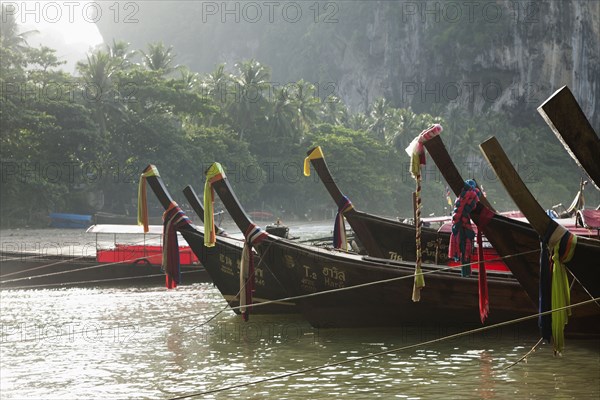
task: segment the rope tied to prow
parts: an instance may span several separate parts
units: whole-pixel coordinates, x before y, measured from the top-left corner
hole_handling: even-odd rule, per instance
[[[248,321],[250,312],[252,309],[252,299],[254,291],[255,275],[253,250],[253,246],[257,245],[263,241],[268,237],[268,233],[255,224],[251,224],[245,234],[245,241],[240,262],[240,289],[239,293],[240,299],[240,311],[244,321]]]
[[[409,145],[405,150],[411,158],[410,165],[410,172],[416,182],[415,199],[415,224],[416,258],[415,275],[413,289],[412,300],[416,302],[420,301],[420,291],[425,285],[421,267],[422,263],[421,240],[421,210],[422,206],[421,199],[421,166],[426,164],[425,152],[423,143],[440,134],[443,129],[440,124],[434,124],[419,134]]]
[[[338,205],[338,210],[336,214],[334,225],[333,236],[333,244],[334,248],[339,249],[348,250],[348,245],[346,236],[346,232],[344,218],[344,214],[348,211],[353,209],[353,206],[350,200],[345,196],[343,196]]]
[[[190,225],[190,220],[177,204],[173,200],[163,215],[163,235],[162,262],[161,267],[166,276],[166,288],[171,289],[176,288],[181,282],[180,259],[177,232],[186,226]]]

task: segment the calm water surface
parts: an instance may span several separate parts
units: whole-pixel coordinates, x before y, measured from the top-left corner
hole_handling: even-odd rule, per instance
[[[247,324],[227,308],[224,301],[213,285],[199,283],[169,291],[163,288],[17,290],[0,292],[2,342],[0,346],[0,394],[2,399],[165,399],[212,390],[415,344],[476,327],[408,326],[396,329],[318,330],[312,328],[298,316],[252,316]],[[563,357],[554,357],[549,345],[543,345],[525,361],[506,370],[538,341],[537,333],[521,326],[510,326],[475,335],[419,346],[389,354],[240,388],[204,395],[196,398],[290,399],[337,398],[361,399],[382,398],[427,399],[600,399],[600,341],[568,339]]]
[[[164,399],[228,386],[429,340],[456,331],[459,327],[412,327],[372,330],[315,330],[300,318],[291,316],[267,317],[252,316],[250,322],[244,323],[228,309],[208,324],[202,324],[223,309],[225,303],[211,284],[197,284],[170,291],[160,288],[132,289],[78,289],[7,291],[1,293],[2,315],[2,340],[0,356],[2,399],[96,398],[101,399],[147,398]],[[598,341],[568,340],[563,357],[554,357],[550,347],[544,344],[524,362],[505,370],[508,365],[527,352],[537,340],[535,332],[513,327],[424,346],[238,389],[228,390],[201,398],[278,398],[283,399],[340,397],[355,398],[513,398],[596,399],[600,397],[600,353]]]

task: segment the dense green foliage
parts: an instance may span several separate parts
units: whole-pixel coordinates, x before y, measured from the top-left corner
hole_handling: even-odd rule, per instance
[[[532,185],[546,196],[565,203],[574,192],[578,179],[577,173],[565,174],[559,163],[543,156],[551,152],[564,161],[566,157],[542,126],[515,127],[499,113],[473,116],[457,109],[435,115],[392,107],[383,97],[373,102],[365,113],[351,113],[339,98],[319,92],[315,85],[302,80],[283,86],[273,85],[271,69],[255,60],[241,61],[230,70],[218,64],[212,73],[201,75],[176,64],[173,49],[160,43],[149,44],[145,50],[131,51],[126,43],[119,42],[100,48],[79,63],[77,76],[58,71],[61,63],[52,48],[29,48],[14,19],[2,24],[0,82],[2,90],[0,114],[2,177],[0,204],[3,225],[42,224],[49,211],[91,213],[98,210],[134,214],[139,172],[149,163],[155,163],[177,200],[184,200],[179,190],[189,183],[202,190],[204,169],[213,161],[221,162],[247,210],[265,210],[282,217],[329,218],[334,206],[316,177],[304,178],[301,165],[307,149],[320,144],[340,186],[360,209],[392,215],[411,216],[411,193],[415,185],[408,171],[408,157],[404,150],[413,137],[433,122],[443,124],[445,141],[456,160],[467,160],[465,175],[495,181],[484,165],[476,145],[491,133],[502,135],[514,161],[528,166]],[[433,165],[427,166],[423,193],[425,213],[447,214],[446,185]],[[489,189],[504,207],[506,196],[491,181]],[[532,157],[527,151],[533,147],[543,148]]]

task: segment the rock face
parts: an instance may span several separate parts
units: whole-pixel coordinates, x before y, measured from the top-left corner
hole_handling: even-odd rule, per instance
[[[587,0],[499,1],[364,1],[347,2],[252,2],[254,9],[243,2],[232,2],[226,10],[221,2],[139,2],[137,25],[116,24],[109,19],[102,19],[98,24],[107,44],[115,38],[131,42],[133,48],[144,48],[147,43],[160,40],[175,47],[179,62],[201,72],[208,72],[221,62],[232,63],[254,57],[273,68],[273,79],[285,82],[303,79],[329,87],[320,95],[337,94],[354,110],[363,111],[377,97],[385,96],[395,106],[410,107],[421,112],[458,107],[477,113],[488,109],[509,111],[526,116],[563,84],[570,87],[594,127],[600,125],[600,2]]]

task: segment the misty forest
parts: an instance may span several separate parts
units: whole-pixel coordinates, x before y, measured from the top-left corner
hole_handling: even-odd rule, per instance
[[[417,134],[433,123],[441,123],[445,143],[465,175],[479,180],[499,210],[515,208],[478,151],[478,144],[490,136],[497,136],[544,207],[572,200],[582,175],[534,109],[559,86],[572,83],[575,95],[588,96],[592,109],[585,110],[595,127],[598,121],[600,61],[590,56],[600,37],[585,17],[580,28],[560,23],[553,32],[542,31],[539,25],[507,13],[494,24],[487,23],[478,12],[469,23],[425,21],[418,15],[407,15],[398,2],[331,2],[294,24],[284,20],[228,23],[212,14],[202,14],[201,2],[170,2],[140,9],[144,30],[104,20],[98,25],[106,43],[90,50],[71,73],[60,68],[65,63],[53,48],[29,46],[28,40],[35,32],[25,30],[11,14],[2,17],[0,49],[2,189],[0,203],[3,226],[43,226],[49,212],[134,214],[139,174],[148,163],[156,164],[172,192],[184,204],[180,191],[187,183],[202,189],[205,168],[214,161],[222,162],[245,208],[267,211],[284,218],[328,218],[334,206],[315,177],[304,178],[301,166],[307,150],[320,144],[340,186],[360,209],[401,218],[412,215],[411,193],[414,189],[405,148]],[[447,186],[432,162],[424,172],[423,199],[425,214],[448,215]],[[539,48],[551,46],[557,54],[567,54],[552,76],[540,66]],[[542,2],[539,18],[577,11],[571,2]],[[577,48],[561,39],[578,40],[574,32],[580,29],[585,43]],[[571,72],[577,68],[592,71],[585,77]]]

